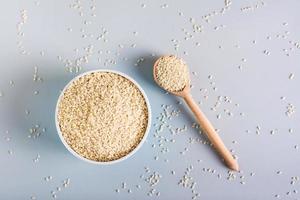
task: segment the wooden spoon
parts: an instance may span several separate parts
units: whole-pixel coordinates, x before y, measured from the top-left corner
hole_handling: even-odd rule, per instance
[[[213,146],[219,154],[224,160],[227,166],[231,169],[237,171],[239,170],[239,166],[237,162],[226,147],[221,139],[210,122],[205,116],[196,103],[193,99],[190,93],[190,86],[188,83],[181,91],[177,92],[167,90],[170,93],[183,98],[191,110],[194,114],[203,131],[205,132],[209,140],[213,145]],[[166,90],[165,88],[162,87],[159,82],[157,78],[157,69],[158,63],[161,59],[165,57],[169,57],[169,54],[168,56],[164,56],[159,58],[155,63],[153,69],[153,74],[155,82],[161,87]]]

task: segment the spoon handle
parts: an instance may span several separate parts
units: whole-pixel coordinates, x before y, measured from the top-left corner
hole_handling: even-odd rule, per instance
[[[238,164],[224,144],[212,125],[202,112],[199,107],[193,99],[191,95],[188,92],[188,94],[184,96],[184,99],[196,117],[202,129],[206,134],[209,140],[213,145],[213,146],[224,160],[227,166],[231,169],[236,171],[240,170]]]

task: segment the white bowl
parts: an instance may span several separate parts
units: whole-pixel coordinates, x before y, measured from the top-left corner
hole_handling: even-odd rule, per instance
[[[107,165],[117,163],[126,159],[133,155],[142,145],[145,141],[149,132],[151,125],[151,109],[149,101],[144,91],[141,87],[137,82],[127,75],[121,72],[113,70],[103,69],[98,69],[100,70],[96,70],[88,71],[79,75],[74,78],[65,86],[60,95],[56,104],[55,117],[56,128],[61,141],[68,150],[70,152],[76,157],[80,159],[89,163],[101,165]],[[94,72],[108,72],[117,74],[122,76],[132,82],[139,90],[142,94],[146,102],[147,107],[148,111],[148,123],[143,137],[139,144],[137,145],[135,149],[125,156],[120,158],[116,160],[104,162],[91,160],[85,158],[77,153],[68,145],[63,136],[59,126],[58,117],[57,119],[58,113],[58,106],[63,95],[65,91],[70,85],[73,82],[81,77],[91,73],[93,73]]]

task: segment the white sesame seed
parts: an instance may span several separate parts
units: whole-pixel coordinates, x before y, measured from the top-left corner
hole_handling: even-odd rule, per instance
[[[294,79],[294,74],[292,72],[289,76],[290,81],[291,80]]]
[[[283,96],[280,97],[281,100],[285,100],[287,98]]]
[[[275,172],[279,175],[283,173],[280,171]]]

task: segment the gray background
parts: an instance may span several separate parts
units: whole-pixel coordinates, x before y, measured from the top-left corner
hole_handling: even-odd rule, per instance
[[[300,101],[299,86],[300,48],[298,43],[300,39],[299,12],[300,2],[296,0],[282,1],[233,1],[223,13],[225,1],[176,1],[172,0],[88,1],[55,0],[47,1],[3,1],[0,8],[1,13],[0,50],[1,67],[0,76],[0,122],[0,199],[53,199],[51,191],[56,191],[57,186],[63,189],[56,192],[57,199],[191,199],[195,193],[200,193],[200,199],[300,199],[298,176],[300,176],[299,135],[300,128],[298,110]],[[153,124],[146,142],[136,154],[126,161],[110,166],[95,166],[77,159],[66,150],[60,141],[55,128],[54,119],[55,104],[60,91],[66,83],[78,74],[89,70],[105,68],[119,70],[133,77],[144,89],[150,100],[153,114]],[[167,94],[155,85],[152,79],[152,65],[157,56],[165,54],[176,54],[185,59],[190,67],[193,88],[192,94],[208,117],[216,127],[228,148],[237,156],[242,170],[228,181],[228,171],[210,147],[200,142],[205,140],[192,125],[195,119],[184,104],[178,104],[179,98]],[[153,137],[161,122],[157,119],[163,111],[162,105],[173,105],[167,111],[180,110],[179,114],[168,119],[158,135],[162,138]],[[190,165],[194,168],[187,174],[197,183],[193,191],[178,184],[187,169]],[[30,128],[37,124],[46,129],[37,139],[28,138]],[[155,172],[161,175],[160,181],[152,187],[144,179]],[[188,130],[172,135],[166,125],[174,129],[186,126]],[[34,67],[38,67],[38,75],[43,78],[43,82],[33,82]],[[22,21],[21,13],[23,9],[27,12],[28,20],[18,28],[18,23]],[[202,26],[202,32],[193,32],[194,24]],[[62,187],[63,181],[69,178],[71,183],[66,188]],[[215,111],[211,109],[217,103],[219,95],[223,97]],[[155,188],[155,193],[152,197],[147,195],[151,189]],[[80,72],[69,72],[68,69],[75,69],[81,67]],[[287,117],[289,103],[293,105]],[[126,182],[126,189],[122,189],[122,182]],[[53,177],[49,182],[44,179],[49,176]],[[290,73],[294,74],[294,79],[289,79]],[[26,109],[30,110],[30,115],[25,115]],[[162,153],[163,148],[168,149],[167,153]],[[40,158],[33,162],[39,153]],[[147,166],[150,172],[144,172]],[[206,21],[206,14],[210,21]],[[173,138],[175,142],[168,142]],[[173,176],[171,170],[176,171]]]

